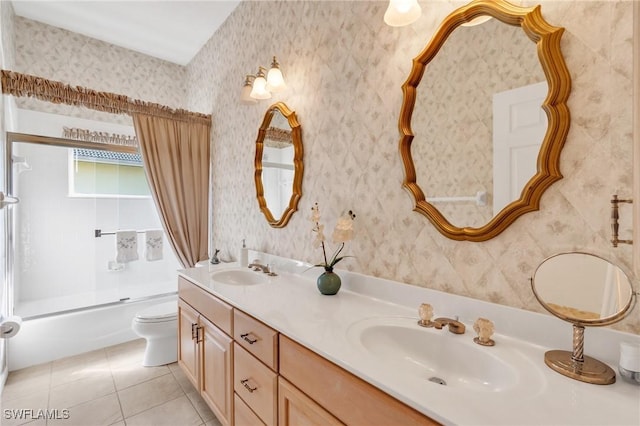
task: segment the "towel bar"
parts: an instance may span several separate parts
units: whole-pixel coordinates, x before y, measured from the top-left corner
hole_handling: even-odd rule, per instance
[[[100,229],[96,229],[95,228],[94,233],[95,238],[99,238],[104,235],[114,235],[117,233],[115,232],[105,232]],[[144,233],[147,231],[135,231],[138,233]]]

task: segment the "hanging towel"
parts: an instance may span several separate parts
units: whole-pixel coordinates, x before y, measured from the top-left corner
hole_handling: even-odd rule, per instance
[[[155,261],[163,259],[163,230],[146,230],[145,233],[145,257],[147,261]]]
[[[116,262],[123,263],[139,260],[137,244],[137,233],[133,230],[127,230],[125,231],[116,231]]]

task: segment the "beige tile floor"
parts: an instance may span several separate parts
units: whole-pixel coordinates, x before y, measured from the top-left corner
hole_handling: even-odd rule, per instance
[[[26,424],[33,426],[53,425],[72,426],[112,425],[117,426],[149,425],[154,426],[168,425],[173,426],[220,426],[219,422],[176,363],[158,367],[142,367],[141,362],[145,344],[143,338],[122,344],[16,371],[9,374],[1,399],[0,425],[7,426]],[[47,415],[58,418],[44,419]]]

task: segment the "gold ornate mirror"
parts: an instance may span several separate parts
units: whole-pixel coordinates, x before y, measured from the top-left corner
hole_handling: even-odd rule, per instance
[[[399,147],[405,170],[403,186],[415,199],[415,210],[427,217],[443,235],[456,240],[484,241],[496,236],[521,215],[538,209],[541,196],[552,183],[562,178],[559,168],[559,157],[569,129],[570,117],[566,102],[570,92],[571,81],[559,46],[563,28],[550,26],[542,16],[540,6],[529,8],[519,7],[502,0],[476,0],[456,10],[446,17],[427,46],[413,61],[412,71],[403,86],[403,101],[399,122],[401,137]]]
[[[303,159],[303,148],[301,132],[301,127],[294,112],[289,109],[286,104],[279,102],[269,107],[265,114],[256,142],[255,171],[255,181],[258,204],[262,212],[271,226],[277,228],[286,226],[291,216],[297,209],[297,205],[302,193]]]
[[[532,289],[537,299],[545,309],[557,317],[573,324],[573,351],[552,350],[545,353],[545,363],[554,371],[577,380],[597,384],[610,384],[615,382],[615,372],[605,364],[584,354],[584,326],[604,326],[621,320],[633,307],[635,293],[628,275],[619,267],[602,258],[591,254],[578,252],[570,252],[557,254],[546,259],[538,266],[531,280]]]

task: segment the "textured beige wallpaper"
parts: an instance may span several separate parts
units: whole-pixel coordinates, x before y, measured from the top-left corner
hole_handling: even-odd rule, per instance
[[[541,210],[523,216],[498,237],[483,243],[456,242],[443,237],[424,217],[412,211],[412,198],[402,190],[403,170],[398,151],[398,116],[402,99],[401,86],[411,70],[411,60],[424,48],[440,21],[460,3],[422,1],[424,15],[410,27],[392,28],[382,24],[386,2],[243,2],[187,68],[189,109],[213,113],[213,221],[212,245],[235,257],[243,237],[252,248],[316,263],[322,254],[311,246],[310,207],[317,201],[328,229],[345,208],[356,211],[358,235],[346,252],[355,256],[340,263],[343,268],[534,311],[542,311],[529,286],[529,278],[543,258],[561,251],[583,250],[613,258],[626,267],[632,266],[631,247],[610,248],[609,199],[614,190],[627,197],[632,187],[632,3],[628,1],[541,1],[543,15],[551,24],[567,28],[561,44],[574,83],[569,103],[573,123],[560,161],[565,178],[552,186],[542,198]],[[255,73],[259,65],[268,66],[272,55],[278,56],[290,89],[272,100],[284,100],[297,114],[302,126],[305,154],[305,171],[300,209],[283,230],[270,228],[258,208],[253,180],[254,143],[262,117],[271,102],[264,101],[252,106],[241,105],[238,100],[245,73]],[[635,313],[616,327],[640,334],[640,316]],[[631,235],[631,208],[622,210],[621,236]]]
[[[15,47],[17,54],[14,71],[39,76],[73,85],[88,87],[95,90],[111,92],[150,102],[154,102],[176,108],[185,107],[186,91],[186,69],[181,66],[75,33],[17,16],[14,22],[16,30]],[[16,103],[21,108],[122,124],[132,125],[131,117],[124,115],[117,115],[64,105],[58,105],[27,98],[19,98]]]
[[[4,2],[0,7],[0,22],[2,46],[3,62],[1,66],[5,68],[13,66],[15,59],[15,39],[14,16],[13,7],[10,2]]]

